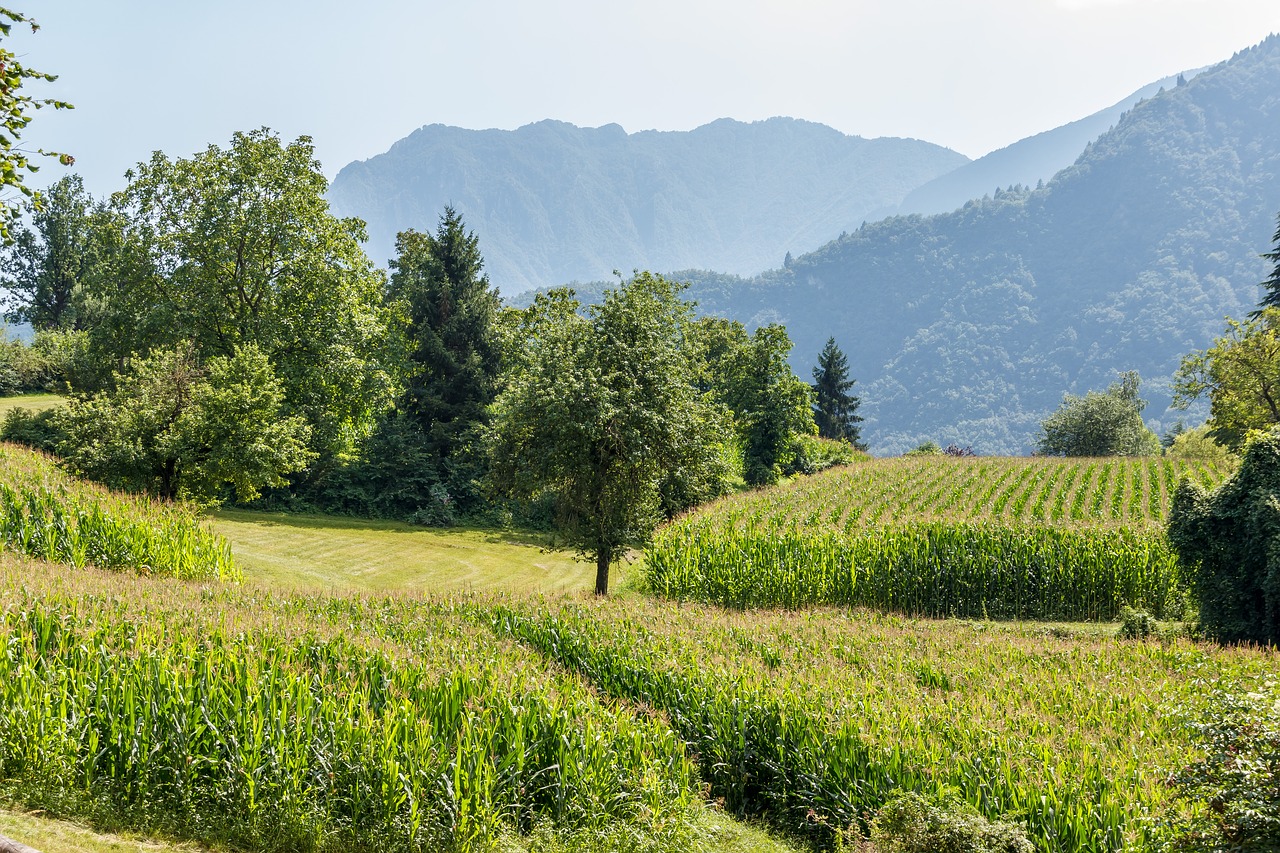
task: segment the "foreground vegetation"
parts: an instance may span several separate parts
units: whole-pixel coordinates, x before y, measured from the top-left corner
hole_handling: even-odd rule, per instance
[[[958,794],[987,815],[1023,822],[1040,851],[1110,850],[1156,838],[1160,819],[1176,811],[1163,779],[1195,756],[1190,732],[1170,705],[1195,709],[1210,688],[1255,689],[1276,665],[1273,652],[1211,648],[1180,640],[1144,643],[1033,625],[913,621],[899,616],[825,610],[763,614],[627,600],[583,605],[479,598],[444,600],[270,592],[262,587],[165,583],[125,574],[37,566],[7,557],[0,566],[0,633],[8,653],[0,662],[0,772],[4,797],[54,813],[86,815],[105,827],[123,826],[257,849],[482,849],[539,833],[566,849],[697,849],[708,842],[703,785],[728,814],[760,818],[795,837],[826,848],[850,825],[863,827],[895,789]]]
[[[864,462],[791,483],[781,489],[733,495],[664,527],[645,558],[646,583],[656,593],[734,606],[863,605],[921,615],[1111,621],[1127,603],[1176,616],[1182,605],[1182,586],[1175,559],[1162,530],[1179,477],[1186,475],[1207,486],[1219,482],[1229,471],[1215,464],[1171,459],[1025,459],[918,457]]]

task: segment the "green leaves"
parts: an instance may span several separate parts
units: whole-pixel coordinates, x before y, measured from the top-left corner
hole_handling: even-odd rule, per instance
[[[22,91],[23,85],[32,80],[52,82],[56,76],[27,67],[12,51],[0,46],[0,190],[8,186],[27,198],[37,199],[36,192],[24,184],[25,173],[33,173],[39,170],[18,145],[23,131],[32,119],[31,112],[49,106],[58,109],[70,109],[70,104],[54,99],[32,97]],[[27,24],[34,33],[38,28],[35,22],[23,14],[0,6],[0,36],[9,37],[13,24]],[[11,239],[10,222],[18,213],[19,205],[0,196],[0,242],[8,243]],[[59,157],[65,164],[70,156],[40,150],[39,155]]]
[[[699,496],[721,493],[726,473],[719,447],[726,423],[722,411],[695,389],[688,348],[689,306],[678,299],[678,287],[659,276],[643,272],[611,292],[583,318],[569,289],[542,294],[521,317],[505,385],[494,403],[488,443],[491,463],[490,484],[497,493],[528,499],[549,493],[556,497],[560,530],[570,544],[597,560],[597,594],[607,593],[609,565],[631,548],[646,545],[663,513],[664,484],[670,486],[672,477]]]
[[[215,504],[229,485],[239,501],[255,499],[263,488],[285,484],[284,475],[300,470],[314,457],[306,447],[310,428],[302,417],[283,415],[284,393],[264,355],[253,346],[244,346],[229,357],[216,356],[201,366],[190,347],[155,351],[150,357],[133,360],[126,371],[116,375],[115,390],[74,401],[56,419],[65,436],[59,449],[71,471],[129,491],[150,491],[166,499],[180,498]]]

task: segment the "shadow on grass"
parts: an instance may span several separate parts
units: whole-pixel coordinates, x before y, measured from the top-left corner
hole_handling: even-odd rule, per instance
[[[463,525],[448,527],[431,527],[390,520],[314,514],[302,514],[221,508],[212,513],[214,518],[230,522],[252,524],[267,527],[277,526],[301,530],[350,530],[407,534],[439,538],[463,537],[495,544],[520,545],[549,550],[552,540],[552,534],[540,531]]]

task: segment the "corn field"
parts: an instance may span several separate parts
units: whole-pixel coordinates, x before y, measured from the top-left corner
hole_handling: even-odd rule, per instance
[[[45,455],[13,445],[1,445],[0,450],[0,543],[5,549],[47,561],[81,567],[92,565],[102,568],[184,579],[239,580],[227,542],[207,529],[191,510],[137,496],[123,495],[67,476]]]
[[[646,585],[657,594],[739,607],[833,604],[867,606],[919,615],[1088,621],[1113,619],[1123,605],[1143,606],[1159,616],[1178,615],[1184,601],[1176,561],[1162,530],[1176,484],[1184,476],[1212,486],[1229,472],[1197,463],[1166,459],[997,459],[901,458],[863,462],[769,490],[736,495],[673,522],[661,530],[645,557]]]
[[[841,826],[860,825],[897,789],[936,794],[955,792],[989,817],[1014,820],[1025,826],[1041,853],[1101,853],[1152,849],[1174,805],[1166,781],[1171,770],[1186,765],[1195,753],[1186,719],[1169,709],[1195,707],[1215,684],[1247,690],[1269,682],[1277,662],[1274,650],[1198,646],[1188,641],[1130,642],[1019,623],[919,621],[866,611],[726,611],[694,605],[621,602],[584,607],[493,607],[484,614],[498,630],[538,649],[609,696],[661,710],[695,757],[712,796],[734,814],[766,820],[819,849],[830,849]]]
[[[0,577],[0,795],[18,798],[28,806],[259,851],[362,850],[398,851],[487,850],[504,834],[527,832],[543,822],[571,834],[606,834],[621,826],[649,845],[678,850],[700,790],[683,744],[662,721],[602,703],[584,683],[545,664],[540,657],[439,605],[314,598],[288,600],[237,587],[199,590],[181,585],[161,593],[126,575],[115,584],[89,569],[39,590],[12,565]]]

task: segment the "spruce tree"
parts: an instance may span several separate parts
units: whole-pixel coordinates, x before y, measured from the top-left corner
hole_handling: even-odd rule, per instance
[[[1263,254],[1262,257],[1275,265],[1270,276],[1261,284],[1265,291],[1259,306],[1259,310],[1254,312],[1252,316],[1256,317],[1261,314],[1261,309],[1272,307],[1280,308],[1280,218],[1278,218],[1278,227],[1273,239],[1275,247],[1271,252]]]
[[[434,234],[406,231],[397,236],[397,259],[392,261],[391,294],[405,306],[409,320],[410,372],[397,409],[421,435],[423,456],[434,472],[416,472],[447,488],[451,499],[466,504],[477,497],[475,484],[481,472],[473,446],[477,428],[486,421],[486,408],[494,397],[499,355],[494,326],[500,301],[483,270],[483,260],[475,233],[467,231],[460,215],[451,207],[446,207]]]
[[[860,403],[859,398],[849,393],[856,381],[848,378],[848,361],[832,336],[827,342],[813,371],[815,397],[814,418],[821,437],[847,441],[859,450],[866,450],[866,446],[861,440],[859,423],[864,419],[856,413]]]

